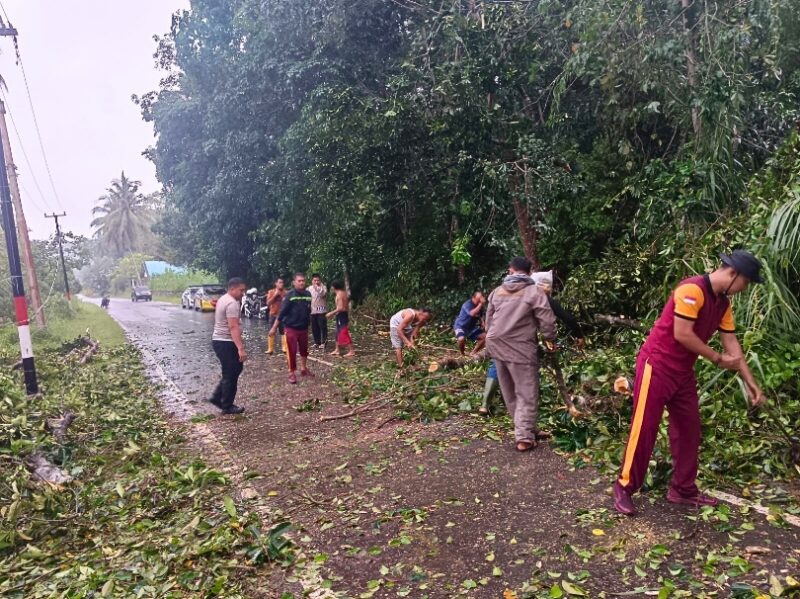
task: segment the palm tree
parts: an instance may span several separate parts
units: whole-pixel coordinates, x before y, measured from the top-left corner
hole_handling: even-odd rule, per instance
[[[155,220],[154,199],[139,192],[141,182],[128,179],[123,171],[119,179],[114,179],[106,194],[98,199],[99,205],[92,209],[92,213],[95,217],[91,224],[95,231],[94,235],[99,241],[101,249],[117,258],[133,252],[152,250],[151,246],[158,243],[150,228]]]

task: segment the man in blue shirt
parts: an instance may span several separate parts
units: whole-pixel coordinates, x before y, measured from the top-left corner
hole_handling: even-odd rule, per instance
[[[466,340],[468,339],[476,343],[472,353],[476,353],[482,349],[485,343],[486,334],[481,325],[481,319],[485,306],[486,301],[485,298],[480,290],[476,290],[472,295],[462,306],[453,326],[461,354],[465,355]]]

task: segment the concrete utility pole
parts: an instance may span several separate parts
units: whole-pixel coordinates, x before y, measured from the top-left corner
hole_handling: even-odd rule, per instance
[[[63,274],[64,279],[66,300],[71,301],[71,296],[63,251],[62,236],[59,224],[58,219],[67,215],[63,212],[60,214],[45,214],[45,218],[52,218],[55,220],[56,236],[59,248],[59,251]]]
[[[0,207],[9,263],[9,270],[18,330],[24,376],[27,393],[31,395],[38,393],[38,382],[35,367],[28,317],[28,308],[26,300],[13,211],[7,177],[5,160],[3,156],[2,144],[0,147]]]
[[[34,313],[37,327],[42,328],[46,325],[46,321],[40,293],[26,220],[24,214],[17,178],[16,169],[13,159],[5,116],[6,112],[4,103],[0,100],[0,132],[11,198],[13,203],[18,235],[21,243],[22,259],[27,275],[31,298],[31,303]]]
[[[14,306],[17,323],[23,370],[26,390],[29,395],[36,395],[39,391],[28,318],[28,309],[25,293],[14,216],[14,211],[11,199],[5,158],[3,148],[4,144],[0,144],[0,209],[9,263],[9,270],[11,286],[14,299]],[[13,27],[7,27],[0,19],[0,36],[16,36],[17,32]],[[23,231],[27,234],[27,228]]]

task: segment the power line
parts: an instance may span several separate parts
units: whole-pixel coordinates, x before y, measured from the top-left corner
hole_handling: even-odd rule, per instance
[[[42,190],[37,178],[33,167],[26,150],[12,113],[8,99],[5,93],[0,89],[0,94],[5,102],[8,115],[11,121],[15,134],[19,146],[29,170],[30,176],[43,202],[48,207],[45,211],[40,206],[36,205],[39,210],[44,212],[53,210]]]
[[[40,205],[35,199],[33,195],[29,190],[24,184],[20,182],[19,185],[24,193],[26,200],[30,201],[37,210],[42,213],[46,213],[50,209],[49,207],[45,208]]]
[[[29,84],[20,51],[17,36],[14,34],[13,39],[17,62],[21,71],[28,101],[40,149],[50,185],[54,195],[57,204],[63,211],[63,206],[56,188],[45,149],[31,93]],[[11,21],[1,0],[0,7],[10,28]]]

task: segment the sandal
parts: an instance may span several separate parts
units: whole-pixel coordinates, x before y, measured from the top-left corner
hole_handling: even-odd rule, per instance
[[[517,451],[522,452],[529,451],[536,447],[537,444],[535,440],[533,441],[521,441],[517,442],[516,447]]]
[[[484,406],[480,406],[477,411],[479,415],[484,416],[489,416],[490,412],[488,408]]]

